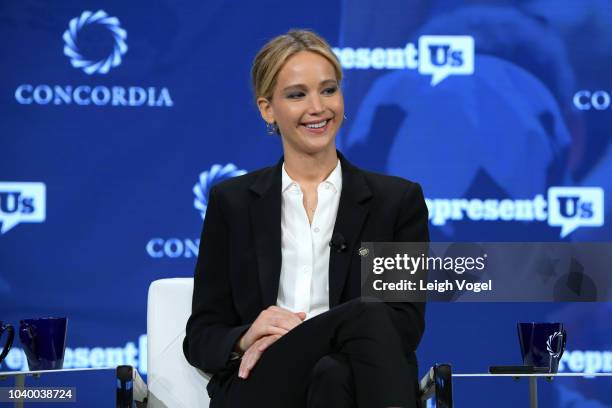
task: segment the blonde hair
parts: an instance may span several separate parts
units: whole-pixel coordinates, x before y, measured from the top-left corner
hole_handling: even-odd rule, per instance
[[[340,83],[342,76],[342,72],[340,62],[327,42],[317,34],[312,31],[300,29],[292,29],[285,34],[275,37],[263,46],[256,56],[253,62],[251,73],[255,102],[261,97],[271,100],[278,74],[288,59],[295,54],[301,51],[309,51],[320,55],[328,60],[332,65],[334,69],[338,83]]]

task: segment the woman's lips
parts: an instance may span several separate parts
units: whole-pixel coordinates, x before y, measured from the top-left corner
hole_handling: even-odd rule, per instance
[[[311,133],[318,134],[324,133],[328,128],[329,127],[331,122],[334,119],[328,119],[327,118],[326,123],[323,127],[317,128],[311,128],[305,125],[300,125],[309,132]]]

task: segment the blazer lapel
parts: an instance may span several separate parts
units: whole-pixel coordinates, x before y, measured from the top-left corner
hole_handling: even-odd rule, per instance
[[[258,197],[254,201],[250,209],[250,214],[254,237],[261,294],[264,309],[276,303],[279,285],[282,255],[281,250],[281,180],[282,158],[277,166],[265,169],[250,188]]]
[[[341,163],[343,180],[340,201],[333,234],[341,234],[347,245],[346,251],[336,252],[332,248],[330,252],[329,275],[329,296],[330,308],[339,304],[342,293],[348,274],[353,253],[357,250],[358,242],[362,228],[368,213],[372,194],[361,171],[353,166],[338,152]]]
[[[250,188],[257,196],[250,208],[250,214],[254,238],[263,308],[276,304],[278,293],[282,258],[281,245],[281,203],[282,169],[283,157],[276,166],[264,170]],[[359,236],[368,213],[372,194],[361,171],[353,166],[338,151],[338,156],[341,162],[343,180],[340,201],[333,234],[342,234],[347,246],[345,251],[338,253],[331,249],[329,267],[329,295],[330,307],[338,306],[350,266],[352,255],[357,249]]]

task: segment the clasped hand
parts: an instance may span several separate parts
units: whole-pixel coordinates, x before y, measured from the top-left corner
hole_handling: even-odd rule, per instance
[[[303,312],[296,313],[276,306],[271,306],[261,312],[245,334],[241,337],[237,344],[237,348],[243,353],[238,375],[245,380],[265,350],[278,339],[301,323],[307,315]]]

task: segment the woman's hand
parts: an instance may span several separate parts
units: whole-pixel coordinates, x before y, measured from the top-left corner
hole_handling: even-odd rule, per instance
[[[239,378],[245,379],[249,376],[250,372],[258,361],[265,350],[272,344],[282,336],[278,334],[263,336],[250,346],[242,357],[242,358],[238,374]]]
[[[297,326],[305,319],[306,315],[304,312],[295,313],[277,306],[271,306],[261,312],[245,334],[238,340],[237,347],[240,352],[244,352],[251,348],[254,343],[264,336],[277,335],[282,336]]]

